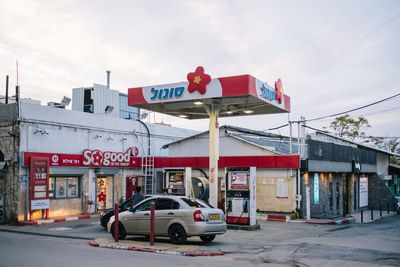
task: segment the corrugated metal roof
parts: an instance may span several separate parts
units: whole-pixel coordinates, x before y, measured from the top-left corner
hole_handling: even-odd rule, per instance
[[[283,155],[289,155],[290,153],[290,142],[289,142],[285,140],[274,140],[266,138],[260,137],[253,137],[241,135],[236,135],[232,134],[231,136],[235,138],[255,145],[264,149],[270,150]],[[298,148],[297,143],[292,143],[292,154],[297,154]]]
[[[353,144],[357,146],[372,150],[393,156],[398,157],[400,157],[400,154],[395,153],[390,151],[388,151],[372,146],[360,143],[359,143],[336,136],[332,134],[321,131],[316,131],[316,134],[324,135],[329,137],[337,139],[348,143]],[[316,140],[318,140],[317,138]]]
[[[279,154],[286,155],[290,155],[290,143],[288,137],[275,134],[269,133],[238,127],[226,125],[227,126],[221,126],[219,130],[224,130],[226,135],[256,146]],[[209,133],[206,131],[165,145],[164,144],[163,148],[167,148],[167,147],[176,143],[191,139],[204,134]],[[292,154],[297,154],[298,149],[294,139],[293,140],[292,149]]]

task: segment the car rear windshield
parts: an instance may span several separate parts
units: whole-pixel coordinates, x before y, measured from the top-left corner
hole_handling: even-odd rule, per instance
[[[199,202],[193,199],[185,198],[181,198],[181,200],[182,200],[191,207],[194,208],[209,208],[204,204]]]

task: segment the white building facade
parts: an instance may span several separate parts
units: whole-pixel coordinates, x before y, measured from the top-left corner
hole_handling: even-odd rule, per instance
[[[161,149],[163,145],[180,139],[196,133],[195,131],[154,124],[146,124],[138,120],[126,120],[106,114],[93,114],[49,107],[21,102],[18,108],[16,104],[0,106],[0,131],[2,138],[0,149],[3,155],[3,165],[1,181],[2,187],[2,204],[5,214],[5,221],[20,221],[80,214],[90,214],[111,207],[115,203],[131,196],[132,190],[131,182],[140,185],[146,186],[146,179],[141,166],[143,159],[149,163],[154,156],[164,156],[168,155],[168,150]],[[48,179],[48,183],[38,186],[32,184],[32,174],[41,169],[32,165],[35,159],[43,159],[48,162],[48,175],[45,170],[41,176]],[[34,195],[39,196],[48,189],[48,203],[42,202],[44,208],[32,207],[38,203],[32,202]],[[147,185],[147,189],[157,193],[155,188]],[[152,166],[148,164],[148,174]]]

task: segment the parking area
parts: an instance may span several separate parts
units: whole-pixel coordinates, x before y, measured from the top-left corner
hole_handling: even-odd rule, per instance
[[[128,236],[126,240],[116,243],[100,224],[98,219],[91,219],[21,227],[9,226],[1,226],[0,231],[12,231],[27,234],[52,236],[54,237],[80,239],[87,243],[95,241],[104,252],[108,253],[106,248],[130,250],[148,252],[158,252],[175,255],[186,255],[183,253],[194,253],[193,256],[223,255],[222,257],[245,263],[263,263],[267,262],[280,264],[301,263],[313,266],[342,264],[358,266],[362,263],[372,266],[376,265],[400,265],[400,231],[400,215],[390,217],[366,224],[328,225],[317,225],[300,223],[260,222],[261,229],[255,231],[229,230],[224,234],[219,236],[211,243],[204,243],[197,237],[189,238],[185,245],[172,245],[167,238],[156,238],[154,246],[150,246],[148,238],[138,236]]]

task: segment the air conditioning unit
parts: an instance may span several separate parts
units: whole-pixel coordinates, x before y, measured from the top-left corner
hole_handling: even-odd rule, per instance
[[[52,107],[57,108],[65,109],[65,105],[61,103],[53,102],[48,102],[47,105],[48,106]]]

